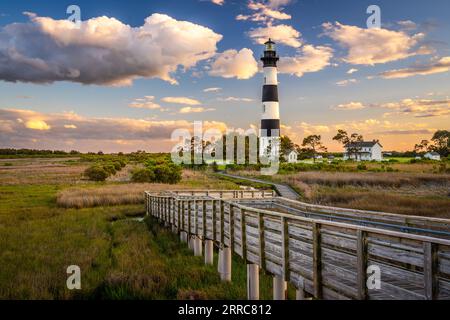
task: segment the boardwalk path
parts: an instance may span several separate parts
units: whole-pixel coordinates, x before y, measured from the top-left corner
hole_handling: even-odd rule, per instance
[[[289,186],[284,184],[275,183],[268,181],[260,179],[252,178],[236,175],[220,172],[222,173],[218,173],[219,175],[227,177],[232,178],[254,182],[267,184],[272,185],[274,186],[279,195],[285,198],[293,200],[298,200],[300,196],[296,191]]]

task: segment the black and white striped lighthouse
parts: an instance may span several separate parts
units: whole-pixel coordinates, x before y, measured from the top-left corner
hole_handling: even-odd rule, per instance
[[[280,121],[278,92],[277,67],[277,62],[279,58],[277,55],[274,42],[270,38],[265,44],[265,49],[264,54],[261,58],[263,63],[264,77],[264,81],[262,97],[262,114],[260,132],[260,156],[266,155],[271,158],[279,156]]]

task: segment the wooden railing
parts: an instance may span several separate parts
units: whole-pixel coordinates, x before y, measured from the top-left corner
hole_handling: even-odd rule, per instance
[[[297,297],[311,295],[318,299],[450,299],[450,240],[405,233],[351,224],[304,217],[288,213],[271,211],[244,205],[232,200],[240,196],[235,194],[229,200],[200,193],[191,193],[183,191],[175,193],[145,193],[147,213],[153,215],[190,239],[194,238],[210,245],[212,241],[222,249],[230,248],[249,265],[256,265],[274,275],[274,297],[276,284],[281,279],[290,283],[297,289]],[[368,286],[367,281],[371,283],[378,275],[380,270],[380,288]],[[253,197],[262,197],[266,194],[254,193]],[[376,272],[368,275],[368,267]],[[228,259],[222,258],[222,262]]]

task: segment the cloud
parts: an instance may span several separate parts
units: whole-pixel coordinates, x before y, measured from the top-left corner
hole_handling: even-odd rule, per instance
[[[233,96],[225,98],[221,98],[217,99],[220,101],[231,102],[252,102],[255,100],[250,98],[246,98],[232,97]]]
[[[417,29],[418,27],[416,23],[410,20],[406,20],[402,21],[398,21],[397,23],[402,29],[410,31],[413,30]]]
[[[211,69],[208,73],[212,76],[227,78],[248,79],[254,76],[258,71],[258,65],[253,55],[253,51],[246,48],[244,48],[239,51],[233,49],[227,50],[217,55],[211,65]]]
[[[430,99],[422,99],[416,98],[414,99],[408,98],[396,102],[380,103],[375,103],[365,104],[361,102],[353,102],[342,104],[332,108],[336,110],[355,110],[369,108],[373,108],[388,109],[392,111],[384,114],[385,117],[393,115],[411,115],[417,118],[422,118],[442,116],[450,115],[450,99],[438,99],[434,100]]]
[[[179,113],[183,114],[196,113],[200,113],[205,112],[212,111],[216,110],[213,108],[195,107],[184,107],[180,109]]]
[[[398,102],[394,102],[376,105],[381,108],[384,108],[394,110],[394,112],[385,114],[385,116],[396,114],[411,115],[417,118],[422,118],[442,116],[450,115],[450,99],[437,100],[423,99],[404,99]]]
[[[217,5],[221,6],[226,2],[223,0],[211,0],[212,3]]]
[[[75,149],[83,151],[96,151],[101,150],[110,152],[124,150],[132,151],[145,149],[153,152],[157,150],[164,151],[169,151],[174,144],[170,139],[172,132],[176,129],[187,129],[192,132],[193,124],[185,120],[164,120],[160,121],[144,119],[93,117],[85,117],[72,112],[60,113],[43,113],[34,111],[18,109],[0,109],[0,147],[37,148],[53,149],[57,148],[66,150]],[[224,122],[214,121],[203,121],[203,129],[216,128],[222,131],[226,130],[227,126]],[[42,121],[41,126],[49,128],[45,130],[34,129],[30,130],[26,125],[32,121]],[[67,125],[75,126],[68,130]],[[16,119],[23,119],[22,123]],[[126,149],[123,142],[127,142]]]
[[[347,25],[336,22],[334,23],[323,23],[324,33],[344,47],[348,49],[348,55],[343,59],[348,63],[359,65],[372,65],[394,61],[407,58],[419,54],[425,54],[424,48],[414,49],[424,37],[424,33],[418,33],[411,36],[401,31],[394,31],[381,28],[374,28],[370,29]]]
[[[313,125],[305,122],[301,122],[298,126],[298,128],[302,130],[304,135],[308,135],[317,134],[326,133],[330,132],[330,127],[326,125]]]
[[[417,135],[432,134],[437,130],[425,129],[421,129],[417,130],[391,130],[385,131],[375,132],[375,134],[386,135]]]
[[[77,126],[72,124],[68,124],[63,126],[65,127],[63,128],[70,129],[77,129]]]
[[[134,108],[151,109],[149,110],[161,109],[161,106],[158,104],[154,102],[155,97],[153,96],[145,96],[144,98],[140,98],[136,99],[128,105],[130,106],[129,107]]]
[[[161,99],[161,100],[168,103],[179,104],[189,105],[192,106],[200,105],[201,103],[201,102],[195,99],[190,98],[186,97],[165,97]]]
[[[131,27],[114,18],[104,16],[89,19],[82,22],[80,30],[76,28],[75,24],[67,20],[57,20],[47,17],[40,17],[34,14],[28,14],[30,21],[26,23],[13,23],[0,28],[0,80],[15,82],[52,83],[56,81],[67,81],[88,84],[123,86],[132,84],[135,78],[158,78],[174,84],[178,82],[173,76],[179,68],[188,69],[194,66],[200,61],[208,59],[215,55],[218,43],[223,37],[210,29],[194,23],[176,20],[167,15],[155,13],[145,19],[145,23],[138,27]]]
[[[239,14],[236,18],[236,20],[248,20],[256,22],[263,22],[269,24],[276,20],[288,20],[292,18],[289,14],[282,12],[280,6],[289,3],[289,1],[270,1],[267,3],[253,1],[249,1],[247,8],[255,12],[255,13],[248,15]],[[283,4],[281,3],[286,2]]]
[[[330,65],[330,61],[333,55],[333,51],[330,47],[320,46],[315,47],[311,45],[304,45],[299,51],[299,55],[292,57],[282,57],[279,64],[279,72],[282,73],[292,74],[301,77],[306,73],[319,71]]]
[[[450,71],[450,56],[446,56],[448,57],[443,57],[436,61],[428,64],[410,67],[411,68],[398,69],[386,71],[380,74],[380,76],[386,79],[392,79],[405,78],[414,76],[419,75],[428,75],[446,72]]]
[[[363,109],[366,107],[363,103],[359,102],[349,102],[351,103],[341,104],[340,104],[335,107],[333,107],[333,109],[338,110],[358,110]]]
[[[263,44],[270,38],[277,43],[279,43],[296,48],[298,48],[302,45],[301,38],[301,33],[289,25],[282,24],[274,26],[270,25],[266,27],[261,27],[253,29],[248,32],[249,37],[257,44]]]
[[[217,92],[222,90],[222,88],[218,87],[213,87],[209,88],[206,88],[202,91],[205,92]]]
[[[42,120],[33,119],[25,122],[25,127],[29,129],[38,130],[50,130],[51,128],[46,122]]]
[[[347,86],[350,84],[354,84],[358,82],[357,81],[356,79],[344,79],[346,80],[337,81],[335,84],[338,86],[342,86],[340,87]]]
[[[348,74],[352,74],[358,71],[358,69],[354,68],[352,68],[348,70],[347,73]]]

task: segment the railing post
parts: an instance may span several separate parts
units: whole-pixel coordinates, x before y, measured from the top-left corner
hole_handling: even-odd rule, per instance
[[[304,280],[301,276],[297,284],[296,291],[296,300],[305,300],[305,295]]]
[[[259,266],[255,264],[247,264],[247,294],[248,300],[259,300]]]
[[[214,254],[213,247],[213,241],[208,239],[204,241],[205,245],[205,264],[208,265],[213,265],[213,252]]]
[[[216,227],[217,222],[216,215],[217,208],[216,207],[216,200],[212,200],[212,231],[213,235],[212,238],[215,242],[216,238],[216,232],[217,225]]]
[[[367,237],[366,232],[361,230],[357,230],[357,270],[358,300],[367,300],[367,283],[366,285],[367,277]]]
[[[322,299],[322,272],[321,245],[320,224],[314,222],[312,224],[313,246],[313,276],[314,292],[314,296],[318,299]]]
[[[228,247],[224,247],[222,251],[222,259],[221,276],[221,280],[224,281],[231,282],[232,254],[231,248]]]
[[[285,281],[283,276],[279,275],[274,275],[273,278],[273,299],[276,300],[285,300],[286,292],[286,281]]]
[[[434,243],[428,242],[423,242],[424,258],[424,280],[425,296],[427,300],[433,300],[437,299],[438,287],[439,284],[437,276],[438,264],[438,245]]]

